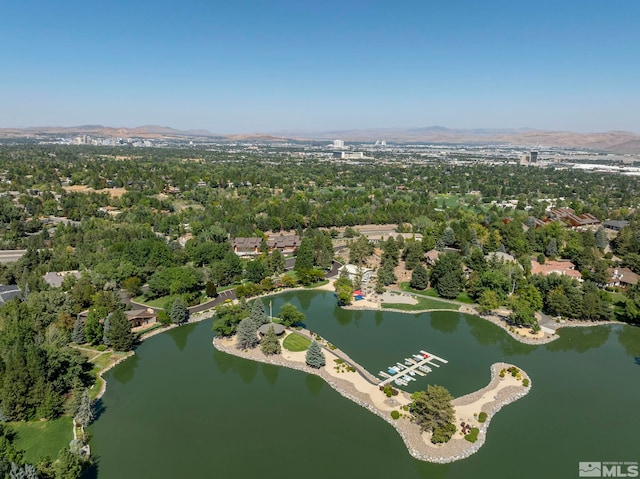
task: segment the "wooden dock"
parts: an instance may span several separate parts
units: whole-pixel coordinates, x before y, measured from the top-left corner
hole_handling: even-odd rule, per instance
[[[423,376],[432,371],[429,366],[440,367],[440,365],[435,362],[438,361],[443,364],[447,364],[448,361],[423,350],[420,350],[420,354],[413,355],[412,358],[405,358],[405,364],[397,363],[389,368],[389,371],[396,370],[397,374],[392,374],[381,371],[379,375],[384,378],[378,385],[383,386],[392,382],[402,385],[407,385],[407,380],[402,378],[407,376],[414,380],[412,372],[418,375]]]

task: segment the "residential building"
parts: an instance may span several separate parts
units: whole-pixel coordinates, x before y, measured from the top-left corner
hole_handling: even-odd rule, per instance
[[[368,283],[370,281],[373,274],[373,270],[369,268],[357,266],[352,264],[346,264],[338,269],[339,274],[346,273],[350,280],[356,283],[360,282],[362,284]]]
[[[65,277],[69,275],[74,275],[78,280],[81,276],[81,273],[76,270],[69,270],[71,271],[51,272],[47,272],[43,277],[44,281],[52,287],[57,288],[62,286]]]
[[[629,222],[625,220],[611,220],[607,219],[603,224],[604,228],[615,231],[619,231],[623,228],[629,224]]]
[[[619,287],[624,289],[637,284],[640,276],[632,271],[628,268],[616,267],[618,268],[611,268],[608,270],[610,277],[609,283],[606,284],[606,286],[615,287]]]
[[[233,251],[239,256],[249,256],[256,255],[260,254],[260,247],[262,242],[262,238],[256,237],[237,237],[232,241]]]
[[[17,298],[22,300],[22,292],[19,286],[15,285],[0,285],[0,306],[12,300]]]
[[[531,264],[531,274],[540,274],[544,276],[554,273],[561,275],[566,275],[576,279],[582,281],[581,273],[575,269],[575,264],[567,260],[556,261],[548,260],[543,265],[532,259]]]

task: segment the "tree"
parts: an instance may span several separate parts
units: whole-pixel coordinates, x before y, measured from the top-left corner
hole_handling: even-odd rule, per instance
[[[129,293],[130,296],[134,297],[140,295],[141,291],[142,282],[140,278],[135,276],[125,279],[122,283],[122,288]]]
[[[452,271],[446,273],[443,277],[441,277],[436,286],[437,291],[439,296],[449,299],[455,299],[460,293],[462,289],[462,285],[461,280],[459,275]]]
[[[412,273],[410,284],[411,287],[418,290],[423,290],[427,288],[428,284],[428,276],[424,266],[420,263],[416,265],[416,266]]]
[[[256,324],[256,327],[260,327],[261,325],[269,323],[271,321],[265,310],[263,301],[259,299],[255,299],[251,304],[249,311],[249,316],[252,321]]]
[[[496,292],[488,289],[482,292],[478,300],[479,306],[480,304],[479,311],[485,313],[494,310],[500,307],[501,302]]]
[[[253,283],[258,283],[268,275],[267,270],[263,261],[257,259],[247,263],[246,266],[245,278],[249,281]]]
[[[300,311],[293,305],[289,303],[285,303],[281,308],[279,316],[283,325],[287,327],[295,326],[304,322],[306,318],[304,314]]]
[[[257,327],[255,323],[249,318],[244,318],[239,322],[236,333],[237,339],[236,345],[240,349],[251,349],[256,347],[258,343],[257,331]]]
[[[276,248],[271,253],[268,260],[269,268],[272,274],[278,274],[282,273],[285,269],[285,260],[280,250]]]
[[[128,351],[132,349],[134,338],[131,328],[131,324],[124,312],[120,310],[116,310],[110,315],[109,320],[108,341],[115,351]]]
[[[378,280],[385,286],[389,285],[397,281],[397,277],[395,276],[394,269],[393,265],[389,262],[385,262],[379,269],[377,273]]]
[[[78,409],[74,417],[75,422],[86,428],[93,421],[94,417],[91,405],[91,401],[89,395],[88,390],[85,388],[80,398]]]
[[[214,298],[218,296],[217,288],[216,284],[212,281],[207,281],[206,286],[206,293],[207,297]]]
[[[305,237],[301,241],[300,245],[298,249],[294,267],[294,270],[298,272],[299,271],[309,270],[314,267],[314,258],[313,247],[312,242],[310,238]]]
[[[534,311],[528,301],[518,297],[514,297],[511,301],[512,312],[509,316],[509,321],[518,326],[529,327],[536,332],[540,329],[537,319],[535,317]]]
[[[94,345],[99,344],[103,338],[104,331],[103,330],[103,326],[99,320],[107,316],[106,309],[102,308],[92,308],[89,313],[85,322],[84,329],[86,337],[86,341]]]
[[[108,315],[105,319],[103,323],[103,336],[102,341],[105,345],[110,346],[111,346],[110,333],[111,328],[110,319],[110,315]]]
[[[450,246],[454,245],[455,241],[455,236],[454,231],[451,227],[447,227],[444,231],[441,238],[442,242],[445,246]]]
[[[356,265],[360,265],[364,264],[367,258],[373,251],[373,247],[365,236],[360,236],[355,240],[353,240],[348,243],[349,249],[349,261]]]
[[[84,327],[85,327],[84,322],[81,318],[77,318],[74,324],[72,335],[72,340],[77,344],[83,344],[87,342]]]
[[[408,406],[412,415],[412,421],[418,425],[422,431],[428,432],[432,432],[432,442],[447,442],[455,430],[455,426],[451,429],[454,418],[454,410],[452,404],[453,398],[447,389],[441,386],[435,385],[429,385],[426,391],[417,391],[411,395],[412,403]]]
[[[273,355],[281,353],[281,346],[275,333],[273,325],[270,325],[261,342],[260,348],[263,354],[267,355]]]
[[[80,457],[72,452],[68,447],[64,447],[60,452],[54,464],[55,478],[58,479],[79,479],[82,472],[82,462]]]
[[[311,344],[307,350],[305,358],[307,365],[314,368],[318,369],[325,366],[326,360],[323,352],[321,348],[318,343],[314,340]]]
[[[552,237],[548,242],[546,246],[545,253],[546,256],[552,258],[558,255],[558,247],[557,243],[556,238]]]
[[[608,244],[608,240],[604,229],[601,225],[596,232],[595,235],[595,246],[602,251],[606,248]]]
[[[188,320],[188,310],[185,304],[179,296],[173,302],[171,308],[170,314],[171,322],[175,324],[182,324]]]
[[[8,479],[38,479],[37,471],[35,467],[29,464],[25,464],[21,466],[15,463],[11,463],[11,470],[8,475]]]

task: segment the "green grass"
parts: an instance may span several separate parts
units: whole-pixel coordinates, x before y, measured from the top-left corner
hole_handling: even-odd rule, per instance
[[[16,446],[25,451],[25,461],[32,464],[35,464],[48,455],[54,460],[62,448],[67,447],[73,438],[72,425],[72,419],[69,417],[62,417],[54,420],[26,422],[12,422],[8,423],[17,433]]]
[[[283,347],[288,350],[294,352],[306,351],[311,344],[311,340],[299,334],[295,333],[291,333],[284,339],[283,343]]]
[[[409,286],[409,282],[401,282],[399,285],[401,290],[407,292],[435,298],[439,298],[437,291],[433,288],[429,288],[424,290],[418,290],[414,289]],[[465,291],[456,297],[455,301],[467,304],[474,304],[473,298],[472,300]]]
[[[175,300],[180,295],[173,295],[165,296],[151,300],[146,300],[144,296],[142,295],[132,299],[133,302],[152,307],[156,308],[160,308],[164,309],[167,305]]]
[[[464,438],[468,441],[474,443],[476,442],[478,437],[479,432],[479,428],[474,427],[472,429],[471,427],[471,432],[465,435]]]
[[[454,311],[458,311],[458,306],[454,304],[449,303],[430,298],[416,297],[418,304],[394,303],[382,303],[382,308],[389,309],[395,309],[403,311],[413,311],[437,309],[446,309]]]
[[[316,288],[327,284],[329,283],[329,280],[325,280],[327,279],[320,281],[312,284],[308,286],[304,286],[305,288],[310,289]]]

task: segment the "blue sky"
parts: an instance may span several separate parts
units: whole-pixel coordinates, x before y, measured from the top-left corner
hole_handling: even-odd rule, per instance
[[[154,123],[182,129],[201,128],[220,133],[295,130],[320,131],[356,128],[414,127],[441,125],[454,128],[532,128],[589,131],[625,130],[640,133],[640,2],[636,0],[541,0],[532,2],[484,0],[413,1],[359,0],[251,0],[217,1],[115,0],[108,2],[23,0],[2,6],[0,30],[0,127],[98,124],[130,127]]]

